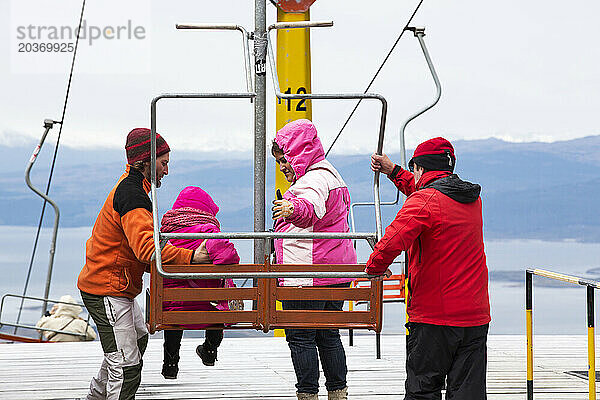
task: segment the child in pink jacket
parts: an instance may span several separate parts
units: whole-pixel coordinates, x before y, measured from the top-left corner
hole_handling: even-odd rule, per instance
[[[199,187],[189,186],[181,191],[171,209],[162,218],[161,225],[161,232],[188,233],[209,233],[220,232],[220,225],[216,217],[219,209],[209,194]],[[164,330],[164,354],[162,374],[166,379],[176,379],[178,371],[179,351],[183,329],[201,329],[216,326],[206,324],[202,325],[183,325],[181,330]],[[240,260],[236,250],[231,242],[225,239],[207,239],[205,245],[212,264],[237,264]],[[223,330],[221,325],[221,329],[206,329],[205,334],[205,342],[197,347],[196,352],[206,366],[214,366],[217,354],[217,349],[223,338]],[[229,310],[228,302],[223,300],[218,302],[198,301],[163,301],[163,311],[179,310],[183,311],[214,310]],[[214,288],[234,286],[232,280],[213,279],[163,279],[163,288]],[[204,240],[200,239],[176,239],[169,242],[175,246],[191,249],[197,249]]]

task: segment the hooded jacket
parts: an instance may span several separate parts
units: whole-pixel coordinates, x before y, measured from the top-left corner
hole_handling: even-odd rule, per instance
[[[150,184],[141,172],[127,165],[126,170],[109,194],[95,222],[90,239],[86,242],[86,262],[78,278],[77,286],[81,291],[95,295],[134,298],[142,291],[142,274],[148,270],[151,258],[154,253],[152,205],[148,195]],[[193,256],[193,251],[166,245],[161,253],[164,264],[190,264]]]
[[[289,123],[276,133],[275,143],[283,150],[285,158],[292,166],[296,179],[282,197],[293,203],[294,211],[289,217],[276,220],[275,232],[349,232],[348,219],[350,197],[348,189],[340,174],[325,158],[325,154],[314,125],[309,120],[301,119]],[[356,264],[357,258],[351,239],[276,239],[275,245],[277,263],[288,264]],[[324,279],[318,278],[286,278],[279,281],[284,286],[313,286],[327,285],[351,281],[353,279],[335,278]]]
[[[205,212],[216,218],[219,209],[209,194],[197,187],[189,186],[182,190],[173,205],[172,210],[189,208]],[[213,264],[238,264],[240,259],[234,246],[228,239],[206,239],[206,249]],[[163,302],[163,310],[168,311],[229,310],[228,302],[224,300],[218,302],[196,301],[179,301]],[[195,279],[185,280],[164,278],[162,287],[169,288],[215,288],[229,286],[233,286],[233,280],[211,279]],[[220,232],[219,227],[212,223],[202,223],[184,227],[171,232],[180,233],[213,233]],[[204,239],[176,239],[169,242],[177,247],[195,250],[203,243]],[[192,329],[202,329],[210,325],[186,325],[185,328]]]
[[[96,333],[88,323],[80,318],[79,315],[83,310],[80,306],[73,304],[56,303],[51,312],[51,316],[44,316],[37,322],[36,327],[71,332],[79,334],[85,334],[85,339],[80,336],[76,336],[72,335],[47,331],[42,331],[44,340],[55,342],[93,341],[96,337]],[[60,302],[75,303],[75,299],[68,295],[60,297]]]
[[[416,186],[412,173],[396,167],[390,178],[402,192],[408,196],[393,222],[386,228],[384,236],[377,244],[367,263],[366,272],[370,274],[381,274],[402,251],[407,251],[409,260],[407,306],[409,321],[429,324],[464,327],[484,325],[490,322],[490,310],[488,292],[488,273],[483,241],[483,224],[480,186],[461,180],[457,175],[444,171],[431,171],[424,173]]]

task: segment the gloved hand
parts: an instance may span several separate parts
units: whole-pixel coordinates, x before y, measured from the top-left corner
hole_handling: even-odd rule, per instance
[[[288,217],[293,214],[294,210],[293,203],[285,199],[275,200],[273,202],[274,206],[272,208],[273,214],[272,218],[275,220],[281,218]]]

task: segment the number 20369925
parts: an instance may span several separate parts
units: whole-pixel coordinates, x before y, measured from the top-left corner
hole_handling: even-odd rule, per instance
[[[18,53],[41,53],[56,52],[65,53],[74,51],[74,43],[55,43],[47,42],[49,43],[41,42],[43,43],[35,42],[19,42],[18,45]]]

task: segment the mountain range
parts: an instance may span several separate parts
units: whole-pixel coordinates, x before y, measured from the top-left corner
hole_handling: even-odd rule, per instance
[[[600,175],[595,171],[600,165],[600,136],[589,136],[579,139],[549,143],[534,142],[516,143],[493,139],[454,142],[457,156],[457,172],[463,179],[481,184],[484,209],[484,228],[486,238],[530,238],[548,240],[571,240],[600,243],[600,216],[596,209],[600,191]],[[168,209],[181,189],[188,185],[199,186],[211,193],[221,210],[218,216],[225,232],[252,230],[253,175],[251,158],[244,154],[218,154],[186,151],[171,153],[170,175],[165,177],[158,195],[161,214]],[[76,149],[60,147],[50,193],[61,209],[61,227],[92,226],[104,199],[125,167],[123,151],[110,149]],[[23,174],[35,142],[28,145],[22,143],[17,146],[0,145],[0,156],[4,165],[0,172],[0,225],[35,226],[38,222],[42,200],[25,186]],[[369,168],[369,154],[329,157],[348,184],[353,202],[371,201],[373,175]],[[32,170],[32,182],[44,191],[52,157],[53,145],[48,143],[42,150]],[[374,231],[372,207],[357,207],[356,224],[358,231]],[[387,202],[395,198],[395,188],[385,177],[381,179],[381,198]],[[267,199],[274,197],[274,162],[267,161]],[[399,206],[382,206],[383,222],[386,226],[398,211]],[[44,226],[51,226],[52,210],[47,208]],[[391,159],[399,160],[398,154],[390,154]]]

